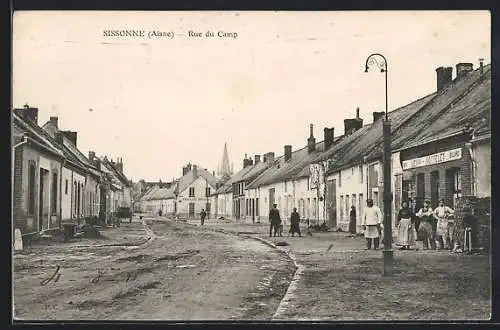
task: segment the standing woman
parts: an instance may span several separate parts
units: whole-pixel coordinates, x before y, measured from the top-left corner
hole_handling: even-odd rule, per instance
[[[430,201],[426,200],[423,207],[417,212],[416,216],[420,218],[420,223],[418,231],[418,240],[423,242],[423,250],[427,250],[429,247],[429,240],[430,242],[431,249],[435,249],[435,243],[432,222],[434,218],[433,210],[430,206]]]
[[[297,208],[294,207],[291,215],[290,222],[291,223],[289,232],[291,233],[292,237],[294,237],[295,233],[298,233],[299,237],[301,237],[300,226],[300,217],[297,211]]]
[[[454,216],[454,210],[449,207],[445,205],[444,199],[440,199],[438,205],[434,211],[434,215],[435,215],[437,219],[436,238],[436,244],[441,248],[447,249],[451,249],[451,241],[450,234],[449,221],[449,217]]]
[[[402,207],[399,211],[397,219],[398,233],[398,240],[397,245],[401,246],[400,250],[409,250],[413,240],[413,225],[412,223],[413,215],[411,211],[408,206],[408,202],[404,201],[403,200]]]

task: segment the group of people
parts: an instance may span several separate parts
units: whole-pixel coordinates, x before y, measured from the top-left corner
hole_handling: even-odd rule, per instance
[[[430,249],[437,250],[452,250],[455,252],[461,252],[461,247],[462,237],[464,230],[464,224],[463,219],[454,218],[455,213],[453,209],[445,205],[445,201],[442,198],[435,209],[432,208],[430,201],[426,200],[421,208],[415,214],[411,209],[408,202],[404,201],[397,217],[398,237],[397,244],[403,249],[410,249],[412,245],[417,245],[418,250],[421,246],[424,251]]]
[[[402,249],[410,249],[411,245],[416,245],[418,249],[452,250],[452,252],[462,252],[462,245],[467,241],[468,245],[470,249],[475,239],[476,231],[476,222],[471,210],[464,209],[464,215],[459,217],[455,217],[455,211],[451,208],[445,205],[445,201],[442,198],[435,209],[432,209],[431,204],[427,199],[422,207],[415,214],[407,202],[403,202],[403,206],[399,212],[398,217],[398,243]],[[471,234],[468,240],[465,236],[466,229]]]
[[[408,202],[404,201],[397,217],[397,238],[396,245],[400,246],[400,250],[409,250],[413,245],[417,249],[428,250],[429,248],[435,250],[451,250],[454,252],[462,252],[462,246],[464,238],[464,231],[466,227],[473,226],[472,215],[467,215],[463,218],[454,218],[455,213],[453,209],[445,205],[445,201],[442,198],[435,209],[432,209],[430,201],[426,200],[421,208],[415,214],[414,207],[410,207]],[[382,236],[382,214],[379,208],[373,205],[373,200],[367,199],[367,205],[361,219],[361,224],[364,231],[364,235],[366,239],[367,249],[372,249],[372,243],[374,249],[378,249],[381,236]],[[355,212],[354,208],[351,212],[351,218]]]
[[[270,210],[269,217],[270,226],[269,231],[269,237],[276,236],[283,237],[283,226],[279,211],[277,208],[277,204],[273,204],[273,208]],[[290,226],[289,233],[294,237],[296,233],[301,237],[302,235],[300,229],[300,217],[297,211],[297,208],[293,208],[293,212],[291,213],[290,220]]]

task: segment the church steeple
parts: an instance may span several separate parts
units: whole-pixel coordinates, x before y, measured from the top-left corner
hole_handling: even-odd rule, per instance
[[[231,171],[229,160],[227,148],[227,143],[225,143],[222,157],[222,161],[220,165],[220,167],[218,171],[218,175],[222,177],[222,176],[227,175],[232,175],[232,169]]]

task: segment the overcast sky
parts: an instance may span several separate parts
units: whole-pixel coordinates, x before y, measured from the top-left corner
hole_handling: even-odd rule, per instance
[[[311,122],[318,142],[323,140],[323,127],[335,127],[335,136],[344,134],[343,119],[354,117],[357,106],[365,123],[372,122],[372,111],[384,111],[384,76],[376,69],[364,74],[365,60],[370,53],[381,52],[388,58],[389,108],[394,109],[433,92],[436,87],[436,67],[453,66],[460,62],[471,62],[477,69],[479,57],[490,63],[490,14],[486,12],[207,12],[43,12],[15,12],[13,24],[13,107],[21,107],[26,103],[39,109],[39,124],[43,125],[53,115],[59,116],[60,129],[78,131],[78,148],[86,155],[90,149],[109,158],[123,157],[125,175],[134,180],[169,180],[182,174],[182,166],[189,162],[198,164],[210,170],[216,170],[222,156],[224,142],[227,142],[230,161],[234,162],[235,171],[241,168],[244,154],[253,155],[272,151],[281,156],[284,144],[291,144],[294,150],[305,147]],[[103,29],[174,32],[174,38],[146,38],[103,37]],[[214,31],[214,38],[187,38],[188,30],[201,32]],[[236,32],[238,38],[217,38],[217,31]]]

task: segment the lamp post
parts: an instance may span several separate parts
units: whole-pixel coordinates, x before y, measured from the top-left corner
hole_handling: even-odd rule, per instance
[[[383,196],[384,208],[384,219],[383,223],[384,227],[384,245],[383,254],[384,266],[383,275],[392,275],[393,261],[392,238],[392,215],[391,208],[392,204],[391,181],[391,124],[388,117],[388,99],[387,76],[387,59],[381,54],[377,53],[373,53],[366,58],[365,69],[367,73],[370,66],[377,66],[385,76],[385,118],[383,122],[383,164],[384,192]]]

